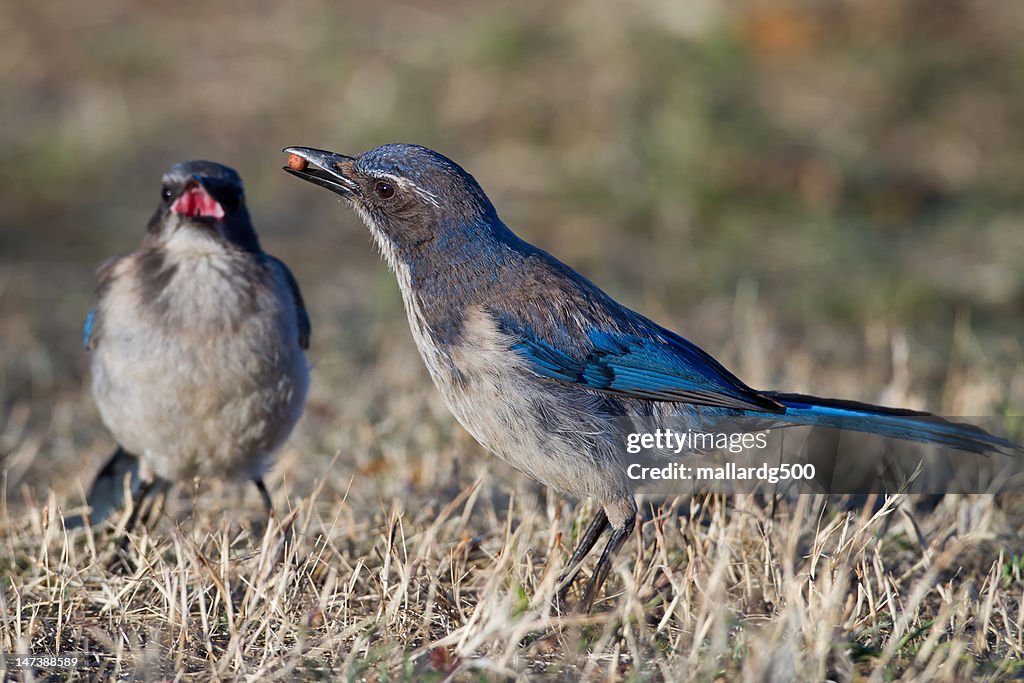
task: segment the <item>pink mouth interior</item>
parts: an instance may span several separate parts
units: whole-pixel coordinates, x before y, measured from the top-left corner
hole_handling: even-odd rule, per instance
[[[192,185],[185,190],[171,206],[171,212],[190,217],[208,217],[220,220],[224,218],[225,213],[221,205],[200,185]]]

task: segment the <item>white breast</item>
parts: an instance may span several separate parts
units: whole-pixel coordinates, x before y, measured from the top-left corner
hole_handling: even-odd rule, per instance
[[[608,500],[625,494],[625,478],[615,452],[612,424],[602,419],[594,404],[597,399],[587,393],[558,385],[532,373],[510,347],[511,343],[485,311],[478,309],[467,312],[459,343],[446,351],[437,348],[421,321],[412,325],[415,307],[410,317],[414,337],[430,373],[449,410],[470,434],[487,449],[538,481],[569,494]]]
[[[510,348],[510,340],[499,330],[490,316],[482,309],[465,311],[459,345],[444,349],[439,348],[423,314],[408,266],[400,259],[385,232],[378,227],[368,213],[356,207],[398,280],[414,341],[435,384],[451,413],[480,444],[528,475],[558,490],[579,496],[592,495],[604,501],[628,495],[625,473],[615,454],[611,425],[602,422],[594,405],[597,399],[585,392],[562,387],[532,373]]]
[[[180,260],[158,307],[144,300],[136,279],[131,277],[132,257],[124,259],[102,304],[103,336],[92,357],[93,393],[105,424],[122,447],[142,457],[143,467],[164,479],[175,480],[197,475],[253,478],[265,471],[270,453],[282,444],[300,415],[308,384],[308,366],[298,342],[297,316],[287,284],[277,272],[254,300],[241,278],[253,276],[221,254]]]

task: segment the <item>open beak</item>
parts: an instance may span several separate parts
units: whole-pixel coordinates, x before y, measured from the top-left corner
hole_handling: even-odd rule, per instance
[[[298,157],[306,162],[305,167],[300,169],[291,164],[281,169],[302,179],[327,189],[348,199],[354,199],[362,195],[359,185],[347,175],[355,159],[351,157],[319,149],[303,147],[288,147],[282,151]]]
[[[209,192],[204,185],[201,177],[194,176],[188,182],[180,195],[170,207],[171,212],[191,218],[208,218],[217,221],[223,220],[226,214],[222,206]]]

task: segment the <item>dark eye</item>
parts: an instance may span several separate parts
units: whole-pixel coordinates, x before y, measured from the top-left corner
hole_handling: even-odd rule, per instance
[[[232,193],[227,196],[224,202],[224,207],[229,211],[235,211],[240,207],[243,201],[243,196],[241,192],[235,192],[237,193]]]
[[[164,187],[161,192],[161,197],[165,200],[169,200],[173,197],[173,193],[171,189]]]
[[[389,199],[394,196],[396,190],[392,183],[385,181],[378,181],[375,183],[374,190],[378,196],[383,199]]]

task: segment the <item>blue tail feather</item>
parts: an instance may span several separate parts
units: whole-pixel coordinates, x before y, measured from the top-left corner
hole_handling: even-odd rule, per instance
[[[975,453],[993,453],[1024,452],[1024,446],[994,435],[974,425],[949,421],[929,413],[884,407],[851,401],[777,392],[763,392],[786,407],[785,417],[779,416],[780,420],[792,424],[827,427],[877,434],[888,437],[934,444]]]

